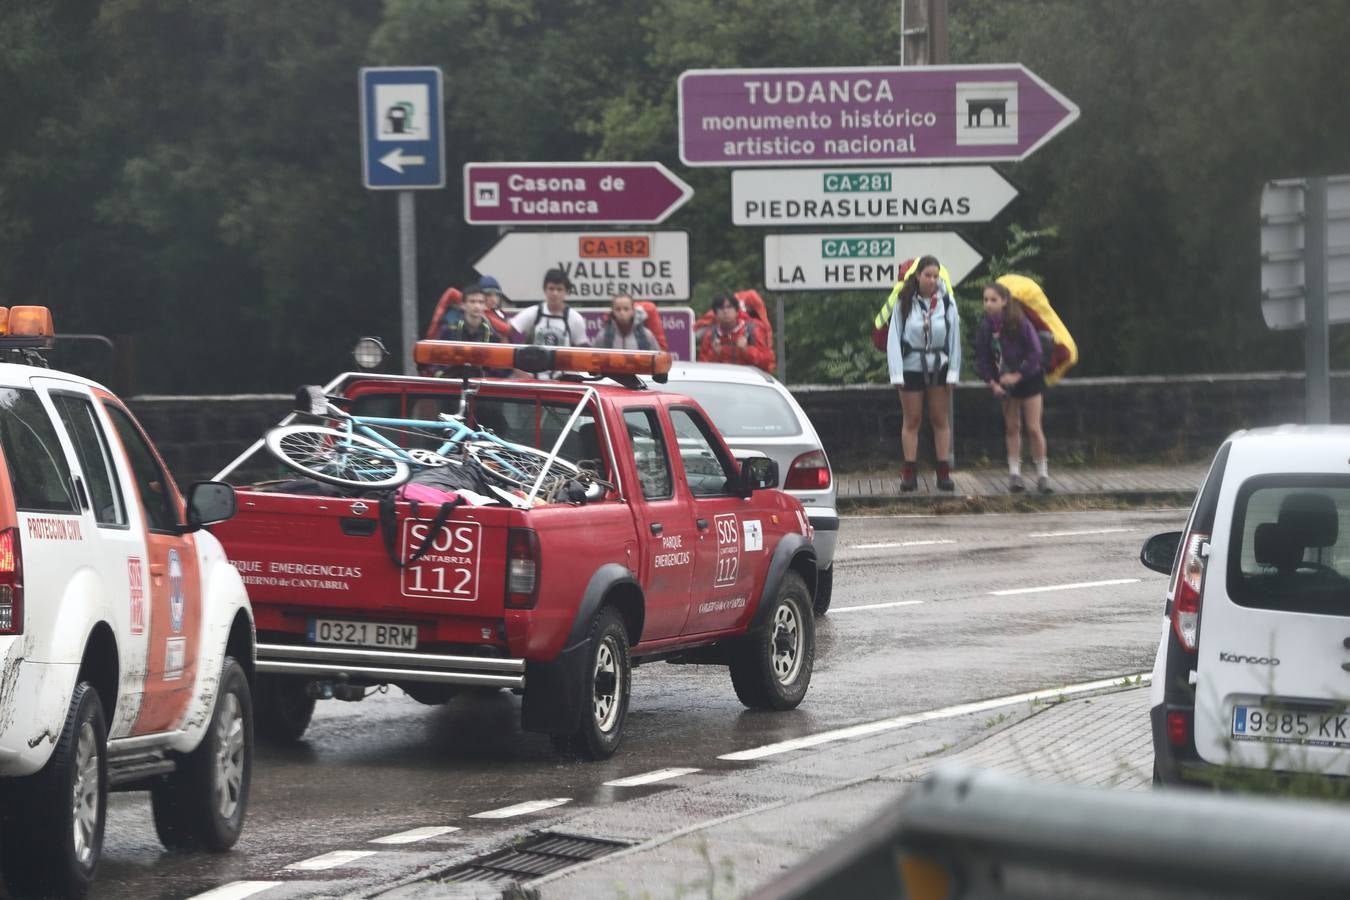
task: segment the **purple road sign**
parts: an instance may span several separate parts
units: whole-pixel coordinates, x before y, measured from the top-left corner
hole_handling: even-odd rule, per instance
[[[464,166],[465,220],[471,224],[558,224],[597,223],[610,224],[661,223],[692,196],[694,190],[659,162],[611,163],[469,163]]]
[[[1012,65],[849,68],[689,70],[681,75],[678,84],[680,156],[687,165],[735,167],[887,162],[902,163],[1021,160],[1079,117],[1079,108],[1025,67]]]

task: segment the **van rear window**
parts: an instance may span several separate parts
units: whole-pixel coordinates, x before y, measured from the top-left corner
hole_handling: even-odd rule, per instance
[[[1271,475],[1250,479],[1240,488],[1235,507],[1228,567],[1228,594],[1234,602],[1247,607],[1341,616],[1350,616],[1350,477],[1323,475]]]
[[[8,469],[16,506],[19,510],[38,512],[77,513],[77,509],[71,490],[72,481],[69,465],[47,412],[34,391],[26,389],[0,388],[0,442]]]

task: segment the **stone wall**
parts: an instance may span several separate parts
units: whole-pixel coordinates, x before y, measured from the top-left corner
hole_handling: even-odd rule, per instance
[[[1244,375],[1066,379],[1045,394],[1045,426],[1053,463],[1107,463],[1199,460],[1208,458],[1224,437],[1236,429],[1302,421],[1305,385],[1301,374],[1271,373]],[[176,477],[184,483],[213,475],[291,410],[292,394],[186,397],[137,396],[127,402],[159,446]],[[894,467],[899,459],[900,405],[893,387],[869,386],[794,386],[793,391],[821,435],[835,470],[846,471]],[[974,383],[958,385],[955,395],[956,460],[966,467],[987,461],[1003,464],[1002,413],[986,387]],[[1350,423],[1350,374],[1332,374],[1332,420]],[[921,458],[932,459],[931,440],[926,431],[921,437]],[[256,475],[272,473],[266,463],[249,470]]]

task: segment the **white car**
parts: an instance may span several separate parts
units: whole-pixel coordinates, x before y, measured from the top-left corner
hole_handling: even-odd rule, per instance
[[[1156,782],[1224,782],[1228,776],[1251,778],[1246,769],[1350,776],[1350,565],[1350,427],[1286,426],[1235,433],[1219,448],[1183,531],[1156,535],[1144,545],[1140,560],[1151,569],[1170,574],[1164,627],[1153,672],[1151,708]]]
[[[150,790],[156,832],[166,847],[223,850],[235,844],[243,825],[251,776],[253,727],[250,686],[256,656],[252,615],[241,577],[204,525],[229,518],[236,508],[233,488],[220,482],[197,482],[183,499],[150,441],[126,407],[110,391],[86,379],[47,368],[39,352],[52,343],[52,315],[43,307],[0,308],[0,876],[0,895],[80,897],[87,893],[99,864],[109,790]]]
[[[695,399],[705,409],[733,452],[740,450],[758,450],[776,461],[782,476],[782,489],[802,502],[813,528],[818,570],[815,614],[824,615],[831,602],[833,573],[832,565],[839,525],[836,501],[837,490],[826,453],[811,422],[790,392],[772,376],[753,366],[676,361],[670,370],[666,387]]]

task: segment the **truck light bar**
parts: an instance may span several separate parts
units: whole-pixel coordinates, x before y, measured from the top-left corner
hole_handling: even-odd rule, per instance
[[[670,370],[673,358],[668,352],[595,349],[585,348],[554,348],[531,345],[518,345],[428,340],[421,340],[414,345],[414,361],[420,365],[463,366],[504,369],[509,368],[534,373],[549,371],[575,371],[601,376],[650,375],[661,381]]]
[[[15,306],[8,308],[0,307],[0,349],[49,349],[54,346],[55,338],[53,319],[49,308],[44,306]]]

